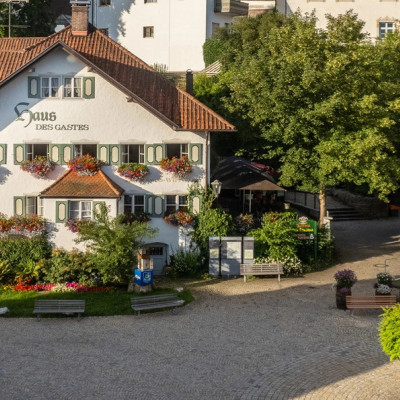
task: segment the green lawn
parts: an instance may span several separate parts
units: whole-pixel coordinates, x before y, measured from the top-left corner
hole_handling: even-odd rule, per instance
[[[9,317],[36,317],[33,313],[34,303],[34,299],[82,299],[86,300],[86,310],[83,316],[100,316],[123,315],[134,315],[130,305],[130,298],[139,294],[118,290],[110,292],[83,292],[79,293],[75,292],[60,293],[48,292],[22,292],[11,290],[0,289],[0,308],[6,307],[11,311],[2,316]],[[185,304],[191,302],[193,298],[190,292],[186,290],[178,294],[178,297],[185,300]],[[148,294],[152,295],[172,292],[172,290],[166,289],[157,289]],[[60,314],[44,315],[42,317],[60,317]]]

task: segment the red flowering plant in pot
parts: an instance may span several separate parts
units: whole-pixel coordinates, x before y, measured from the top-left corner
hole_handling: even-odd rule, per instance
[[[193,167],[188,157],[183,155],[181,158],[174,157],[170,158],[166,157],[160,162],[161,170],[172,173],[182,178],[187,174],[191,172]]]
[[[53,171],[55,167],[55,163],[52,162],[48,157],[44,156],[37,156],[30,160],[25,160],[21,162],[21,169],[34,175],[41,178],[45,177],[49,172]]]
[[[194,218],[193,214],[187,211],[180,210],[178,211],[165,216],[163,218],[168,224],[176,226],[187,226],[192,224],[194,219]]]
[[[149,169],[146,165],[138,163],[125,163],[120,165],[117,171],[120,175],[133,181],[140,181],[144,179],[149,173]]]
[[[97,160],[96,157],[91,156],[88,154],[80,156],[70,160],[67,164],[70,169],[77,172],[77,174],[82,176],[87,175],[89,176],[94,175],[100,170],[102,165],[103,165],[103,161]]]

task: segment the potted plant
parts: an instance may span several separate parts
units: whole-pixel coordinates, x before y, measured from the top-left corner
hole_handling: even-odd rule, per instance
[[[120,175],[133,181],[140,181],[144,179],[149,173],[149,169],[146,165],[138,163],[125,163],[120,165],[117,171]]]
[[[194,219],[193,214],[187,211],[178,210],[177,212],[164,216],[164,219],[168,224],[176,226],[184,226],[191,225]]]
[[[253,215],[251,214],[240,214],[235,220],[235,224],[239,232],[244,235],[245,234],[253,227],[254,223]]]
[[[21,162],[21,170],[31,173],[36,176],[41,178],[46,176],[49,172],[54,171],[55,165],[48,157],[44,156],[37,156],[30,160],[25,160]]]
[[[96,157],[91,156],[88,154],[80,156],[70,160],[67,164],[70,169],[77,172],[78,175],[90,175],[88,176],[94,175],[100,170],[103,163],[102,161],[96,159]]]
[[[182,178],[187,174],[191,172],[193,167],[188,157],[184,156],[180,158],[174,157],[170,158],[166,157],[160,162],[161,169],[164,171],[173,173]]]
[[[391,293],[391,287],[385,284],[377,284],[376,290],[375,293],[377,295],[390,295]]]
[[[333,285],[336,289],[336,304],[338,309],[346,309],[346,296],[351,295],[351,288],[357,281],[357,277],[354,271],[345,269],[346,270],[337,271],[334,276],[336,283]]]

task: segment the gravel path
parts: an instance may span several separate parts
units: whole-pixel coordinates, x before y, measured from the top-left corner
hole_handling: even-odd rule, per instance
[[[400,219],[333,223],[333,227],[340,250],[340,262],[331,269],[295,279],[256,279],[244,284],[242,279],[226,281],[185,283],[194,294],[195,301],[182,309],[176,317],[167,311],[138,317],[131,316],[84,318],[79,322],[74,319],[44,319],[39,323],[34,319],[0,319],[0,400],[29,399],[202,399],[314,399],[319,400],[336,399],[400,399],[400,362],[390,363],[380,349],[377,330],[380,310],[360,311],[353,317],[335,308],[335,295],[331,288],[334,271],[348,267],[355,270],[360,280],[352,291],[356,294],[373,294],[372,283],[380,269],[373,266],[387,259],[399,258],[389,262],[391,273],[400,275]]]

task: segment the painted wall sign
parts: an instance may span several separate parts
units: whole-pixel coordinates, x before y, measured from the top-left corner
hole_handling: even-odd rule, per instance
[[[29,103],[24,102],[20,102],[13,108],[17,116],[16,121],[22,121],[26,123],[25,128],[31,125],[32,122],[41,122],[39,123],[34,123],[35,130],[48,131],[56,130],[57,131],[84,131],[89,130],[89,124],[50,124],[46,122],[54,122],[58,119],[55,111],[47,111],[33,112],[28,109]]]

